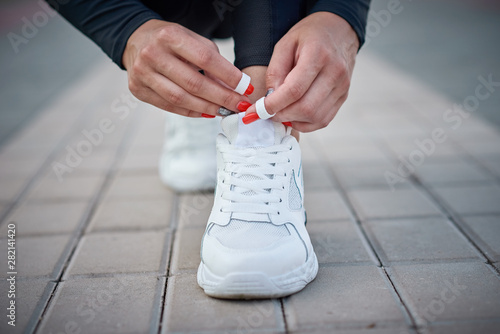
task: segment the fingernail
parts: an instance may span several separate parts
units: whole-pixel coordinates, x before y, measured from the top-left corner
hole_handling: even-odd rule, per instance
[[[282,122],[283,125],[290,127],[292,127],[292,123],[290,122]]]
[[[251,103],[244,101],[240,101],[237,105],[237,109],[242,112],[246,111],[251,105]]]
[[[208,114],[202,113],[201,116],[207,118],[215,118],[216,116]]]
[[[244,94],[245,95],[251,95],[253,93],[254,89],[254,88],[252,84],[249,84],[248,88],[247,89]]]
[[[245,124],[249,124],[259,119],[259,117],[257,113],[253,112],[246,115],[242,118],[242,122]]]

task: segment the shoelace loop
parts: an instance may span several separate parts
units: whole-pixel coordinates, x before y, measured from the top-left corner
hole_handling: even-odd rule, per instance
[[[280,144],[262,148],[236,148],[231,145],[220,145],[219,150],[222,155],[225,167],[225,171],[222,182],[224,185],[220,195],[225,201],[221,208],[222,212],[238,212],[272,214],[279,214],[278,210],[272,203],[280,203],[282,200],[280,194],[285,188],[284,180],[286,176],[284,165],[290,161],[286,155],[280,153],[290,151],[291,145]]]

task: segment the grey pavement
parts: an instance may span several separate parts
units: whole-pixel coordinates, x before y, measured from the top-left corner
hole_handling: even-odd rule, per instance
[[[299,293],[286,298],[252,301],[229,301],[210,298],[196,285],[196,270],[200,260],[200,242],[214,197],[209,193],[178,194],[162,185],[157,174],[157,163],[163,141],[163,112],[132,99],[126,85],[126,74],[102,57],[98,57],[59,92],[38,105],[35,117],[11,134],[0,150],[0,278],[1,333],[390,333],[398,334],[457,333],[500,333],[500,131],[476,114],[448,113],[456,100],[368,48],[360,53],[348,101],[329,128],[301,136],[309,232],[320,263],[318,277]],[[8,325],[9,289],[8,236],[15,225],[16,327]],[[220,48],[226,53],[231,44],[223,43]],[[498,99],[500,92],[492,91],[491,99]]]

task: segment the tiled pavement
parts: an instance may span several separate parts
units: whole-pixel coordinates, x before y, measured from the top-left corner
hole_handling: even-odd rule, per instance
[[[196,283],[200,241],[212,201],[212,194],[177,194],[162,186],[157,175],[156,166],[162,142],[163,113],[131,99],[126,87],[125,74],[109,63],[99,63],[6,145],[0,151],[0,272],[1,310],[7,311],[7,233],[9,224],[16,225],[16,284],[17,326],[10,327],[4,314],[0,323],[0,333],[198,333],[500,333],[500,132],[473,115],[449,114],[454,104],[366,52],[359,56],[350,99],[329,128],[302,136],[308,227],[321,265],[318,276],[306,289],[288,298],[256,301],[224,301],[206,297]]]

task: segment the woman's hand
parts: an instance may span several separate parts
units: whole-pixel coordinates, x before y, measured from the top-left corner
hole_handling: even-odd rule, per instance
[[[352,28],[343,18],[328,12],[318,12],[310,15],[297,23],[275,46],[273,55],[266,73],[266,88],[274,88],[274,93],[265,98],[265,104],[267,111],[271,114],[276,113],[272,120],[282,122],[291,122],[294,129],[304,132],[309,132],[328,126],[347,97],[351,77],[359,44],[358,37]],[[247,110],[247,114],[257,111],[254,105]]]
[[[138,28],[129,38],[121,61],[128,72],[129,88],[133,95],[143,101],[170,112],[192,117],[198,117],[202,114],[215,116],[221,106],[236,112],[238,103],[242,101],[249,102],[248,98],[232,91],[238,84],[242,76],[242,72],[220,55],[217,46],[211,41],[177,24],[158,20],[150,20]],[[200,69],[204,70],[205,76],[200,73]]]

